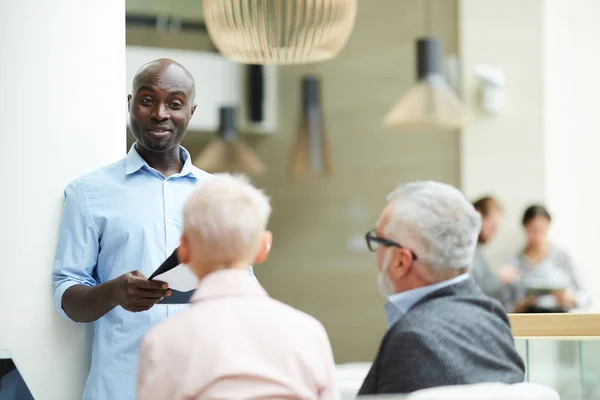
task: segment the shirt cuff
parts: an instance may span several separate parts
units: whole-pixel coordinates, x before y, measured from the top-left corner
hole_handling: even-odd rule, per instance
[[[62,299],[64,294],[66,290],[73,286],[81,284],[77,282],[71,281],[66,281],[57,286],[54,292],[54,300],[56,309],[59,315],[64,319],[69,321],[76,322],[68,316],[65,312],[62,307]]]

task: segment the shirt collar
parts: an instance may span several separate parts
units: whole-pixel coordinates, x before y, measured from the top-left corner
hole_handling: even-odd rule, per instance
[[[385,309],[388,323],[388,327],[390,327],[402,317],[419,301],[428,295],[443,288],[459,283],[468,279],[470,275],[467,272],[458,276],[448,280],[434,284],[406,291],[398,293],[388,297],[388,300],[385,305]]]
[[[125,159],[126,169],[126,175],[130,175],[135,173],[144,167],[153,170],[141,156],[137,151],[134,143],[131,147]],[[190,175],[198,179],[204,178],[208,174],[193,166],[189,152],[184,147],[180,146],[180,158],[184,163],[179,176],[186,176]]]
[[[191,299],[191,303],[194,303],[213,298],[224,297],[268,296],[267,293],[248,270],[235,268],[237,269],[225,269],[216,271],[209,274],[201,280],[194,294]]]

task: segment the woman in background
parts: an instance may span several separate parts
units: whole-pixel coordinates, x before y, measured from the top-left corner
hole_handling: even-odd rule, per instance
[[[574,308],[584,306],[587,302],[587,297],[582,288],[572,259],[567,252],[550,243],[548,239],[548,233],[551,221],[551,215],[543,205],[533,205],[527,208],[523,216],[522,222],[527,238],[526,246],[517,258],[514,264],[520,272],[520,285],[522,289],[521,296],[523,300],[517,312],[535,313],[566,312]]]

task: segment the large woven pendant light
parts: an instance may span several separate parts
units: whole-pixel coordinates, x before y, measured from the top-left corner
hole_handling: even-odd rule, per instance
[[[205,24],[212,40],[220,52],[227,58],[233,61],[248,64],[300,64],[316,62],[334,58],[343,48],[347,42],[353,28],[357,12],[357,0],[203,0]]]
[[[303,76],[302,83],[302,101],[300,122],[295,144],[292,149],[290,168],[293,175],[302,176],[311,175],[332,176],[332,167],[329,140],[326,135],[325,126],[320,96],[320,82],[318,78],[311,75]]]
[[[194,165],[201,169],[211,173],[223,172],[236,173],[241,173],[251,175],[259,175],[265,172],[265,166],[255,153],[239,139],[235,123],[236,119],[236,111],[235,107],[221,107],[219,111],[220,115],[220,125],[217,133],[217,137],[204,148],[194,161]]]

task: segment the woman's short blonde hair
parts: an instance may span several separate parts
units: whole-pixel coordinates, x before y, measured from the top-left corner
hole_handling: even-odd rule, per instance
[[[262,191],[256,188],[244,177],[227,174],[216,174],[210,179],[199,184],[198,188],[191,194],[184,204],[183,215],[184,234],[188,236],[191,247],[200,246],[205,252],[208,248],[210,254],[206,254],[207,261],[226,264],[244,260],[249,257],[253,257],[258,249],[267,226],[271,211],[269,199]]]

